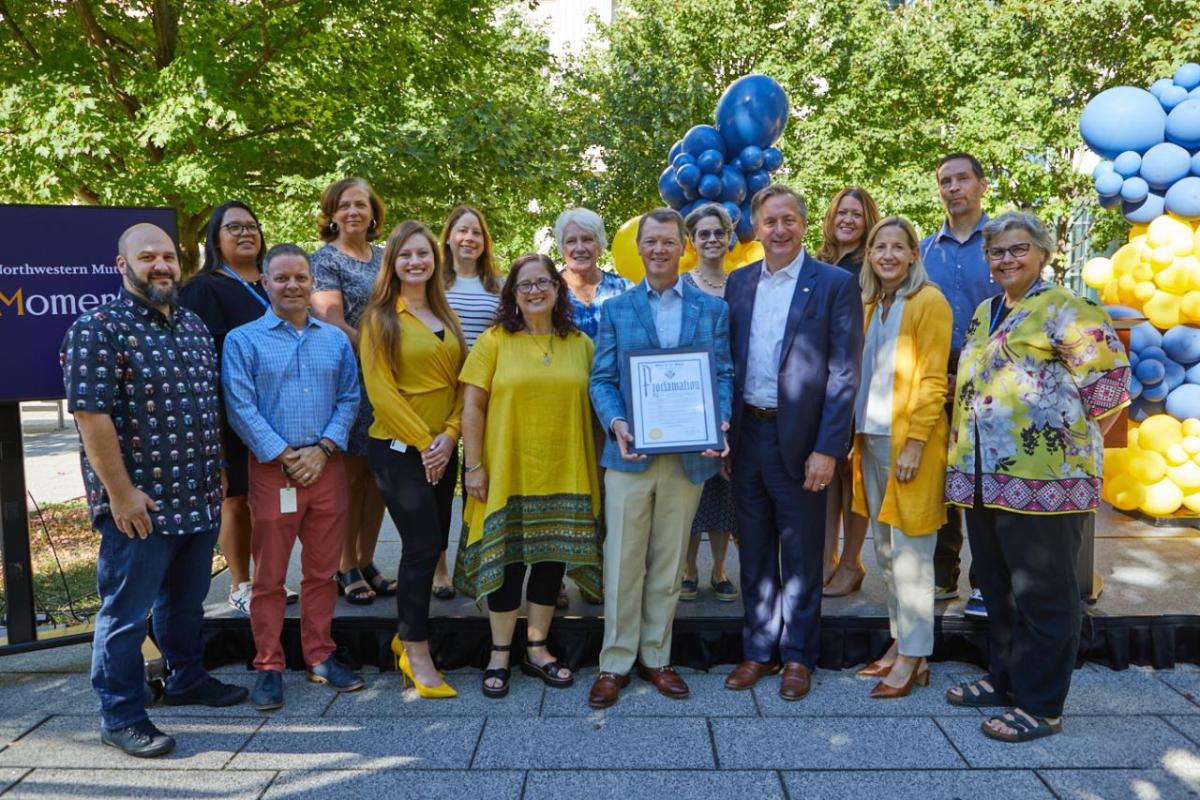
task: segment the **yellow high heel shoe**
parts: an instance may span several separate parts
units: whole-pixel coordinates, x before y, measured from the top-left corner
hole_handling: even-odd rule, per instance
[[[394,656],[396,669],[402,674],[402,685],[406,687],[411,682],[420,697],[428,699],[447,699],[457,697],[457,692],[449,683],[444,681],[436,686],[427,686],[416,680],[411,665],[408,654],[397,634],[391,641],[391,650]]]

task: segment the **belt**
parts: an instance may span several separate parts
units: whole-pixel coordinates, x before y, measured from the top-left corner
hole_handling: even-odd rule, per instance
[[[775,420],[778,415],[778,408],[766,408],[758,407],[744,402],[743,407],[744,412],[757,419],[768,421]]]

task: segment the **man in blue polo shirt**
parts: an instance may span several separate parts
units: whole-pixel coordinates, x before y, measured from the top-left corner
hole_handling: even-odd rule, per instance
[[[141,223],[124,231],[118,243],[117,267],[124,286],[115,300],[79,317],[68,330],[60,351],[69,410],[73,413],[82,442],[82,470],[93,526],[101,535],[97,582],[102,604],[95,621],[91,681],[100,703],[102,742],[137,757],[161,756],[174,748],[175,740],[155,727],[146,714],[142,644],[146,636],[146,618],[152,607],[155,638],[167,661],[166,705],[229,706],[245,700],[246,689],[218,682],[204,670],[201,631],[204,600],[209,589],[213,548],[219,528],[221,497],[217,359],[212,338],[199,316],[177,304],[180,269],[176,247],[165,230]]]
[[[943,292],[952,309],[953,325],[950,361],[948,365],[949,381],[948,408],[952,405],[958,361],[967,327],[980,303],[998,293],[999,289],[992,279],[983,250],[982,230],[988,219],[982,208],[982,199],[989,186],[980,162],[971,154],[956,151],[939,159],[936,172],[939,192],[947,217],[940,229],[921,242],[921,255],[929,276]],[[960,553],[963,541],[963,523],[960,511],[951,511],[946,524],[938,531],[934,559],[936,600],[956,599],[960,567]],[[985,617],[986,611],[972,573],[969,577],[972,592],[964,613],[970,616]]]

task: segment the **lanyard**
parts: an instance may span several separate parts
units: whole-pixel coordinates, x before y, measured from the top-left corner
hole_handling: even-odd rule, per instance
[[[240,284],[266,309],[270,309],[270,304],[246,281],[226,264],[222,266],[222,270],[229,276],[236,280]]]
[[[994,298],[991,313],[991,319],[989,333],[989,338],[994,335],[1002,319],[1007,317],[1007,314],[1000,314],[1005,305],[1005,296],[1001,294]],[[1028,296],[1043,283],[1042,279],[1038,277],[1022,297],[1022,299]]]

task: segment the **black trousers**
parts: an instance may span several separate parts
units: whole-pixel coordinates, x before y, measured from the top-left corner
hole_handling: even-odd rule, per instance
[[[424,641],[428,639],[427,627],[433,578],[438,558],[448,540],[454,491],[458,476],[456,452],[436,485],[427,483],[419,449],[410,446],[403,454],[390,449],[390,442],[371,438],[368,444],[368,458],[372,473],[401,539],[402,551],[397,577],[397,630],[402,641]]]
[[[937,531],[934,555],[935,586],[942,588],[957,588],[960,572],[960,555],[964,538],[962,517],[955,507],[948,508],[947,522]],[[968,572],[969,585],[972,589],[979,588],[973,563]]]
[[[546,606],[555,606],[566,566],[564,562],[539,562],[528,567],[529,577],[525,598],[531,603]],[[486,597],[489,611],[500,613],[515,611],[520,607],[522,586],[525,582],[526,565],[522,563],[506,565],[502,585]]]
[[[1028,515],[979,506],[966,511],[976,575],[988,611],[989,679],[998,692],[1013,692],[1017,706],[1040,718],[1061,716],[1077,657],[1081,624],[1081,608],[1076,568],[1087,513]]]

